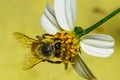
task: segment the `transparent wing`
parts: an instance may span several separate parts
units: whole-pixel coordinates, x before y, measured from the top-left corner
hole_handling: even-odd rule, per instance
[[[13,34],[15,37],[17,41],[21,43],[22,47],[28,48],[31,47],[32,42],[36,42],[37,40],[34,39],[27,36],[23,34],[18,32],[14,32]]]
[[[96,78],[87,66],[84,61],[81,55],[82,54],[80,54],[76,55],[73,59],[73,63],[75,64],[72,64],[72,66],[76,71],[79,75],[88,80],[98,80]]]
[[[41,60],[43,59],[38,58],[33,54],[31,54],[32,52],[29,54],[25,54],[25,59],[23,63],[23,69],[25,69],[26,70],[31,68],[34,67],[34,66],[44,60]],[[39,40],[36,40],[27,36],[23,34],[18,32],[14,32],[13,34],[17,40],[17,41],[21,43],[22,47],[29,48],[30,48],[33,42],[37,42]]]
[[[27,55],[25,55],[25,61],[24,59],[22,66],[23,64],[23,69],[26,70],[30,69],[39,63],[43,61],[43,59],[38,58],[35,56],[31,54]]]

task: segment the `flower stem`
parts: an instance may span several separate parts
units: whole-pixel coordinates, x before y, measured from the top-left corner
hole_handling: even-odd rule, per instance
[[[86,29],[85,30],[85,34],[87,34],[98,27],[99,26],[106,22],[107,21],[114,16],[120,12],[120,8],[118,8],[118,9],[114,11],[110,14],[95,24],[90,27]]]

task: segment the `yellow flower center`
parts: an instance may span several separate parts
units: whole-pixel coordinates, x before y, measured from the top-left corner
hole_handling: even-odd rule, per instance
[[[80,46],[79,46],[77,37],[71,32],[69,31],[59,31],[61,32],[57,32],[54,36],[54,38],[59,38],[62,45],[61,46],[61,52],[60,59],[64,60],[65,61],[71,61],[71,58],[77,54],[78,54]],[[59,40],[58,39],[58,41],[59,41]]]

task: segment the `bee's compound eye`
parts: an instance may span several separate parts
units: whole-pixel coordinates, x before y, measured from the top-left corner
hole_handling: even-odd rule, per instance
[[[54,47],[55,45],[55,49],[61,49],[61,42],[56,42],[58,43],[55,43]]]
[[[50,56],[53,52],[53,48],[50,44],[46,43],[48,44],[45,44],[38,49],[40,53],[41,53],[45,56]]]

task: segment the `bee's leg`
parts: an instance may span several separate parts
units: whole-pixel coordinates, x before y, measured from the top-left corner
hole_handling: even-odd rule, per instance
[[[53,35],[49,34],[44,34],[43,33],[42,38],[46,39],[47,38],[53,38]]]
[[[55,38],[54,41],[61,41],[63,40],[59,38]]]
[[[55,61],[47,60],[47,62],[51,63],[60,64],[64,62],[62,61]]]
[[[43,38],[37,35],[36,37],[40,42],[42,39]]]
[[[66,71],[68,68],[68,63],[64,63],[65,69]]]

